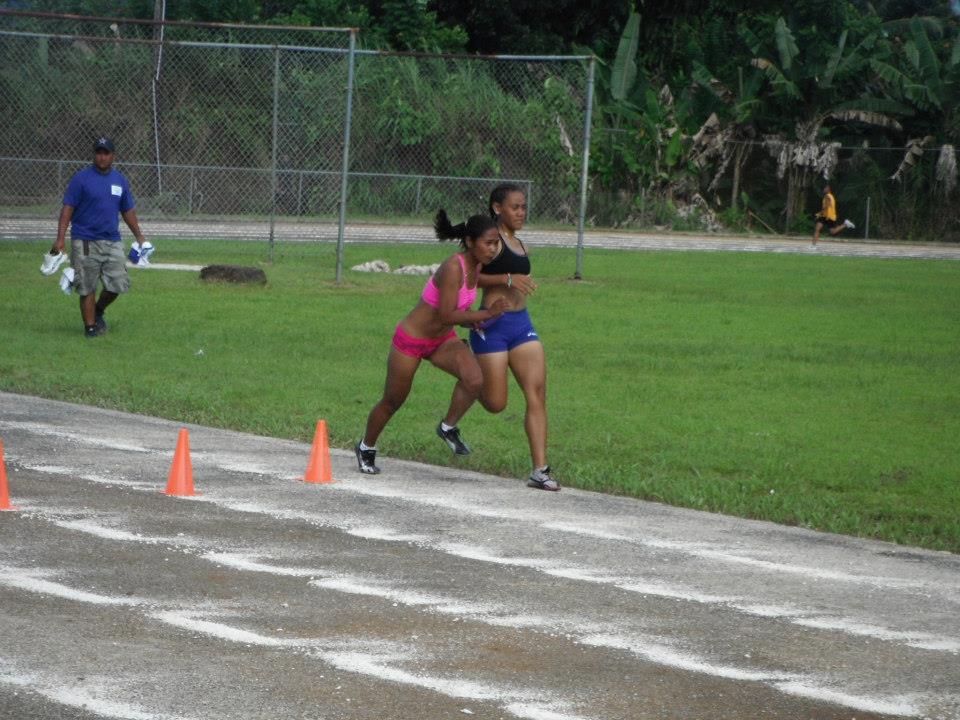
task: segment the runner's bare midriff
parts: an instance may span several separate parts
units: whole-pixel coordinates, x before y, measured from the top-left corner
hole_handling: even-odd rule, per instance
[[[494,303],[497,299],[502,298],[506,299],[509,304],[508,312],[523,310],[526,306],[526,296],[521,292],[518,289],[504,286],[493,286],[485,289],[482,297],[481,306],[488,307]]]

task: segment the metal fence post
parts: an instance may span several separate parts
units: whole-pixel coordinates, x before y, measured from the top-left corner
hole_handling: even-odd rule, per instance
[[[346,110],[342,159],[340,204],[337,246],[336,274],[335,279],[338,284],[342,279],[345,221],[347,206],[349,155],[352,115],[352,100],[356,43],[356,28],[350,30],[349,44]]]
[[[582,279],[584,230],[587,195],[587,181],[588,177],[591,133],[593,96],[594,92],[595,64],[595,57],[591,56],[589,61],[587,91],[584,126],[582,163],[581,167],[580,188],[580,203],[578,219],[578,232],[576,266],[574,279]]]
[[[299,217],[302,213],[302,206],[303,184],[303,177],[304,173],[301,169],[297,174],[298,178],[297,208],[297,214]]]
[[[864,239],[869,239],[871,198],[869,195],[866,200],[866,209],[865,228],[865,232]]]
[[[269,236],[269,261],[273,263],[274,257],[275,233],[275,222],[278,179],[277,181],[278,130],[279,82],[279,47],[274,46],[273,106],[272,127],[271,188]]]

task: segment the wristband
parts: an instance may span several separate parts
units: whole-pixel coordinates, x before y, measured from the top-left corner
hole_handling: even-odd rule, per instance
[[[509,272],[507,275],[507,285],[508,287],[512,287],[512,276]]]

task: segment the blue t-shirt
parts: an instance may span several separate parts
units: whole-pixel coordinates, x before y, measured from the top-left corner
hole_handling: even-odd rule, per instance
[[[63,204],[75,208],[72,218],[71,239],[121,241],[118,214],[133,209],[135,205],[135,201],[126,178],[118,171],[112,168],[106,173],[100,173],[94,165],[90,165],[76,173],[71,179],[64,195]]]

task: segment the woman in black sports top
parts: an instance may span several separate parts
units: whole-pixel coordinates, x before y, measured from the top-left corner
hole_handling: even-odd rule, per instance
[[[501,241],[501,249],[495,259],[481,269],[478,283],[483,289],[481,307],[489,307],[499,300],[506,300],[509,309],[498,318],[470,331],[470,344],[484,375],[480,402],[491,413],[498,413],[505,409],[508,399],[508,367],[526,397],[525,425],[532,461],[532,470],[527,483],[530,487],[555,491],[561,488],[552,476],[547,457],[546,371],[544,348],[526,310],[527,297],[538,287],[531,277],[531,265],[525,246],[515,233],[524,226],[527,208],[525,196],[520,186],[503,183],[491,192],[489,207],[492,216],[497,220]]]

